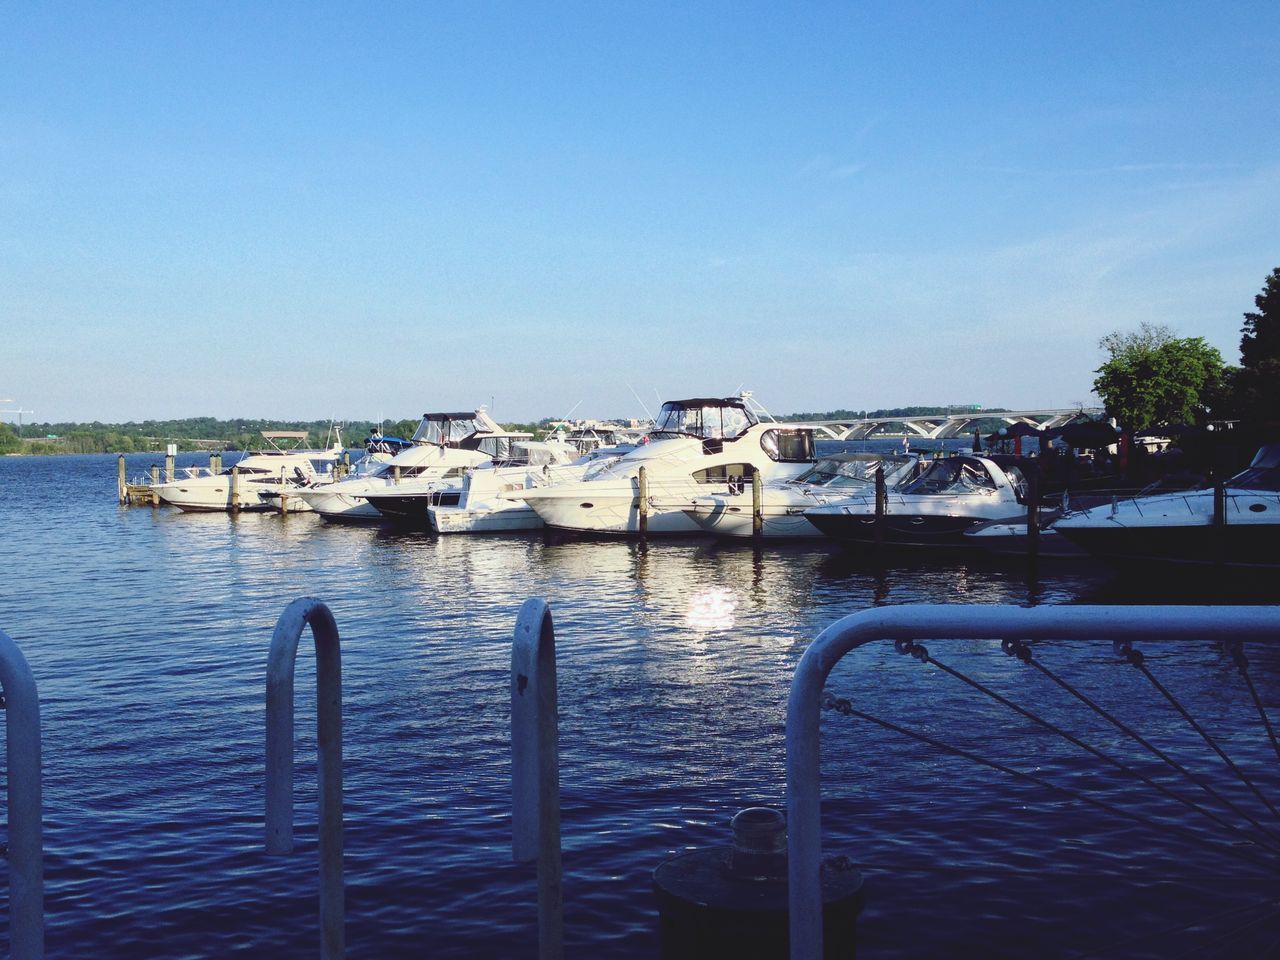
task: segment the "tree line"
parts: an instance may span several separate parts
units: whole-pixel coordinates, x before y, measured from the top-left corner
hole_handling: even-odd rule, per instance
[[[1244,313],[1239,366],[1226,363],[1219,351],[1200,337],[1177,338],[1167,326],[1142,323],[1136,331],[1110,333],[1099,341],[1106,358],[1097,372],[1094,388],[1110,416],[1129,432],[1169,432],[1213,424],[1236,425],[1251,435],[1271,435],[1280,431],[1280,267],[1265,279],[1262,291],[1254,299],[1256,310]]]

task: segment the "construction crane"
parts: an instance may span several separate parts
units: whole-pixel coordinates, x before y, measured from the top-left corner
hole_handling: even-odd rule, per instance
[[[34,414],[34,410],[18,408],[9,409],[0,409],[0,414],[17,414],[17,424],[20,435],[22,426],[22,416],[25,414]],[[7,398],[2,398],[0,403],[14,403],[17,401]]]

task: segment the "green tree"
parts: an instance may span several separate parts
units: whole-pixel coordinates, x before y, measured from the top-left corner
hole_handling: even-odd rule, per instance
[[[0,454],[4,453],[17,452],[21,447],[21,443],[13,429],[6,423],[0,422]]]
[[[1126,429],[1139,430],[1171,424],[1204,422],[1208,412],[1222,397],[1227,368],[1220,353],[1201,338],[1176,338],[1168,327],[1143,323],[1135,333],[1115,332],[1102,338],[1099,345],[1109,356],[1097,371],[1094,389],[1110,414]]]
[[[1241,367],[1233,376],[1232,388],[1234,412],[1244,419],[1258,421],[1280,421],[1280,268],[1276,268],[1265,280],[1262,292],[1254,298],[1257,312],[1246,312],[1241,343]]]

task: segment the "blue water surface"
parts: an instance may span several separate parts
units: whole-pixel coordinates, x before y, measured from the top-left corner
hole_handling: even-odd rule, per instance
[[[746,805],[783,803],[784,706],[794,665],[812,637],[836,618],[873,605],[917,603],[1275,602],[1274,582],[1043,561],[1033,573],[1021,562],[966,555],[863,557],[822,542],[762,548],[698,538],[641,543],[548,536],[445,537],[325,523],[313,515],[199,515],[116,504],[114,456],[0,457],[0,627],[22,647],[39,685],[43,715],[46,924],[50,958],[314,957],[318,954],[314,670],[306,636],[298,664],[297,852],[281,858],[263,852],[264,681],[274,621],[293,598],[312,595],[332,607],[342,636],[348,957],[535,957],[535,894],[531,869],[510,863],[509,677],[512,625],[526,597],[545,597],[554,612],[558,655],[567,955],[594,958],[652,958],[660,952],[650,876],[660,861],[681,851],[727,843],[729,817]],[[868,903],[859,926],[860,956],[1268,956],[1280,949],[1275,849],[1234,813],[1210,821],[938,670],[876,644],[844,659],[830,686],[865,711],[1077,791],[1073,798],[956,757],[868,722],[834,714],[824,717],[824,846],[863,865]],[[1275,836],[1279,817],[1230,774],[1175,708],[1105,643],[1038,644],[1036,658],[1151,738]],[[1150,643],[1147,663],[1269,798],[1277,796],[1277,758],[1237,669],[1215,643]],[[1219,812],[1222,808],[1049,680],[984,641],[935,641],[931,654]],[[1273,712],[1280,697],[1280,654],[1263,646],[1250,652],[1250,677]],[[142,473],[155,455],[130,456],[129,474]]]

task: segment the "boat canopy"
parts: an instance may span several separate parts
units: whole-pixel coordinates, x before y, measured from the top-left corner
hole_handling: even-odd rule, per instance
[[[736,439],[760,421],[747,407],[742,397],[728,398],[696,398],[664,402],[650,437],[657,439],[679,435],[707,439]]]
[[[904,495],[924,494],[928,495],[967,494],[981,492],[994,492],[998,485],[983,460],[969,457],[953,457],[933,461],[917,478],[901,487],[898,491]]]
[[[860,453],[846,453],[820,459],[811,469],[787,482],[819,485],[835,488],[855,488],[874,484],[877,467],[884,466],[886,475],[891,474],[906,464],[917,462],[916,458],[904,456],[883,456],[858,452]]]
[[[440,446],[457,446],[479,433],[489,434],[500,431],[497,425],[482,409],[474,411],[425,413],[412,438],[414,443],[428,443]]]

